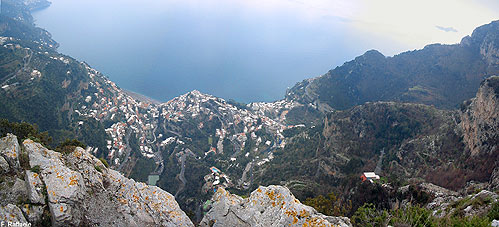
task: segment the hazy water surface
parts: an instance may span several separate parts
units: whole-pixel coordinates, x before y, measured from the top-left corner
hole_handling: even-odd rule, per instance
[[[34,13],[37,25],[48,30],[60,44],[60,51],[88,63],[109,77],[121,87],[146,95],[161,101],[165,101],[194,89],[221,97],[243,102],[260,101],[272,101],[283,98],[286,88],[293,86],[297,82],[307,78],[318,76],[373,47],[366,43],[367,37],[357,37],[348,27],[348,23],[338,18],[322,18],[311,20],[295,11],[277,8],[267,9],[263,6],[249,7],[236,0],[179,1],[175,0],[52,0],[52,7]]]

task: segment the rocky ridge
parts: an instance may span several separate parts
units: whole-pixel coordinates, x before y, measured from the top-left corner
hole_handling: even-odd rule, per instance
[[[172,195],[154,186],[149,186],[124,177],[118,172],[108,168],[99,160],[81,148],[77,148],[69,153],[60,153],[47,149],[40,144],[28,139],[19,146],[17,138],[10,134],[0,141],[0,153],[3,159],[9,160],[9,168],[3,176],[1,184],[0,217],[1,221],[41,223],[49,221],[54,226],[72,226],[93,225],[116,226],[194,226],[190,220],[180,208]],[[21,167],[18,163],[21,158]]]
[[[311,207],[301,204],[292,194],[287,188],[280,186],[271,186],[265,187],[261,186],[250,194],[250,196],[244,199],[239,196],[231,194],[220,187],[213,197],[213,203],[211,208],[200,223],[200,226],[212,226],[216,227],[229,226],[311,226],[337,226],[344,227],[351,226],[349,218],[340,217],[332,217],[321,214]]]

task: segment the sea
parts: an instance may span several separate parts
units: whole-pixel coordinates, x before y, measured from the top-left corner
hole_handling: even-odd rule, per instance
[[[267,6],[264,1],[254,1],[262,5],[243,0],[140,0],[51,0],[52,6],[33,12],[36,25],[49,31],[55,40],[60,44],[59,51],[87,63],[103,73],[122,88],[144,95],[163,102],[193,90],[244,103],[255,102],[269,102],[283,99],[287,89],[305,79],[319,76],[374,47],[368,37],[362,37],[351,28],[349,21],[339,17],[313,17],[297,9],[277,5]]]

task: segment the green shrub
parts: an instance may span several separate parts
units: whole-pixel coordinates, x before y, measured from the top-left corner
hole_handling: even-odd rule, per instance
[[[69,140],[71,139],[66,139],[66,140],[57,146],[55,150],[58,152],[67,154],[73,152],[76,147],[81,147],[84,149],[86,149],[86,145],[79,141],[75,139]]]
[[[52,138],[48,134],[48,132],[39,132],[37,124],[31,124],[24,122],[18,123],[14,122],[10,122],[5,119],[0,119],[0,137],[4,137],[7,133],[11,133],[17,136],[19,141],[22,141],[29,138],[36,142],[40,143],[46,146],[52,142]]]
[[[499,220],[499,202],[495,202],[492,206],[492,207],[489,212],[488,215],[487,215],[490,220]]]
[[[101,170],[100,166],[94,166],[94,167],[97,171],[102,173],[102,168]]]
[[[432,226],[433,223],[435,223],[435,219],[432,215],[431,211],[417,206],[411,206],[404,209],[395,210],[391,212],[392,218],[391,216],[390,224],[397,226],[406,226],[419,227]]]
[[[19,160],[21,167],[25,170],[30,169],[29,160],[29,156],[26,152],[22,151],[21,151],[19,155]]]
[[[106,160],[103,158],[99,158],[99,160],[103,163],[106,168],[109,168],[109,164],[108,164],[107,160]]]
[[[351,219],[353,226],[374,226],[386,226],[389,220],[389,216],[388,212],[376,210],[375,206],[374,205],[370,203],[366,203],[358,209],[357,210],[354,214]]]
[[[41,166],[37,165],[31,168],[32,173],[33,172],[39,174],[40,172],[40,167]]]

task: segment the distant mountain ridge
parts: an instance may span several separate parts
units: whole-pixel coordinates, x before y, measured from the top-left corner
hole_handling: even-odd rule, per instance
[[[483,79],[499,73],[499,21],[494,21],[489,24],[476,28],[471,36],[464,37],[460,44],[448,45],[435,44],[429,45],[420,50],[410,51],[390,57],[386,57],[376,50],[371,50],[349,62],[330,71],[324,75],[298,83],[286,93],[286,100],[293,100],[303,103],[314,103],[324,110],[338,109],[343,110],[366,102],[387,101],[418,103],[437,106],[443,108],[456,108],[464,101],[473,97]]]

